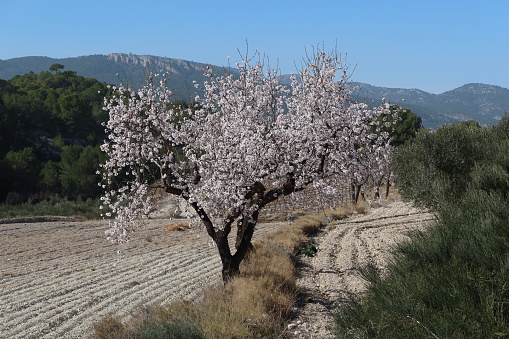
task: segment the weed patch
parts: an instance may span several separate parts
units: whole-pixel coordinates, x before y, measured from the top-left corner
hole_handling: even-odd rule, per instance
[[[296,253],[299,255],[304,255],[310,257],[314,257],[318,251],[318,249],[316,245],[312,242],[310,241],[306,243],[305,243],[296,250]]]

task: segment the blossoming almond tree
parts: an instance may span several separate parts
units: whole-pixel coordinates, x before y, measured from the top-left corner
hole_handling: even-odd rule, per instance
[[[318,49],[307,61],[306,67],[293,78],[290,88],[283,86],[276,71],[269,69],[260,61],[253,63],[249,60],[236,64],[240,73],[215,77],[208,73],[208,81],[201,85],[203,96],[197,98],[199,109],[187,112],[171,108],[171,94],[162,80],[158,85],[151,82],[137,92],[125,87],[116,88],[116,95],[104,103],[110,117],[107,123],[108,139],[101,147],[110,157],[102,167],[106,191],[102,199],[112,210],[115,219],[110,222],[109,239],[116,242],[124,242],[150,209],[154,199],[148,193],[150,187],[161,186],[168,192],[186,200],[193,208],[216,245],[223,265],[222,274],[224,282],[239,272],[239,265],[249,251],[260,211],[268,204],[281,197],[290,195],[312,186],[329,195],[341,185],[356,154],[368,147],[383,147],[382,143],[372,143],[378,137],[370,131],[380,115],[389,113],[387,105],[371,109],[352,101],[345,87],[347,76],[346,67],[340,62],[337,52],[330,55]],[[228,236],[234,230],[236,234],[235,251],[230,250]],[[123,180],[119,184],[116,179],[122,176]]]
[[[354,151],[354,155],[350,163],[348,174],[351,186],[352,199],[352,203],[357,203],[359,198],[360,193],[364,194],[364,189],[372,189],[374,194],[374,199],[381,199],[380,188],[384,180],[388,182],[392,174],[390,166],[392,157],[394,152],[394,146],[391,145],[387,132],[378,133],[367,142],[371,143],[366,147],[357,147]],[[393,124],[388,122],[388,125]]]

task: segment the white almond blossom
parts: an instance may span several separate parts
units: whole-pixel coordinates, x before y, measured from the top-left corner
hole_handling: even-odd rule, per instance
[[[387,160],[388,135],[378,127],[378,116],[390,114],[388,104],[372,109],[363,104],[355,103],[346,89],[347,67],[340,62],[337,53],[330,55],[320,50],[307,60],[306,68],[293,77],[290,87],[282,85],[278,73],[266,67],[260,61],[252,63],[249,59],[237,64],[238,74],[215,76],[209,71],[206,83],[195,85],[202,90],[202,96],[197,97],[198,106],[187,111],[171,107],[172,92],[166,88],[164,79],[156,84],[152,77],[137,93],[128,87],[115,88],[115,96],[106,100],[104,109],[109,113],[109,120],[106,124],[108,139],[101,147],[110,157],[103,166],[105,193],[103,197],[104,204],[111,207],[115,219],[110,224],[109,237],[111,241],[124,242],[150,208],[154,198],[147,193],[150,187],[158,186],[190,203],[218,248],[223,264],[223,278],[227,280],[236,273],[251,244],[251,240],[260,210],[268,204],[281,197],[291,195],[312,186],[329,198],[316,201],[330,200],[339,187],[358,174],[364,176],[363,171],[385,171],[381,163]],[[236,225],[236,253],[230,253],[227,236]]]

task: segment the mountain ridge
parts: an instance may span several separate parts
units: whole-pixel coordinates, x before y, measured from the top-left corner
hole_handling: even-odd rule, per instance
[[[236,71],[223,66],[216,66],[192,61],[149,55],[140,55],[121,53],[111,53],[105,55],[101,54],[64,58],[54,58],[39,56],[13,58],[5,60],[0,60],[0,79],[10,79],[15,76],[31,72],[47,71],[52,64],[59,63],[65,66],[65,70],[71,70],[86,77],[96,78],[100,81],[117,85],[121,82],[126,82],[136,87],[141,85],[145,82],[148,73],[167,72],[171,74],[169,87],[176,93],[180,93],[175,100],[192,100],[197,93],[193,86],[193,81],[202,82],[207,79],[203,74],[208,67],[212,67],[216,73]],[[500,86],[476,83],[469,83],[454,89],[438,94],[429,93],[419,89],[391,88],[383,87],[357,82],[350,82],[352,96],[358,100],[373,105],[377,104],[384,98],[390,102],[410,109],[423,118],[424,127],[433,128],[446,123],[453,123],[466,120],[477,120],[481,125],[496,124],[503,115],[509,111],[509,89]],[[287,82],[288,74],[282,76]]]

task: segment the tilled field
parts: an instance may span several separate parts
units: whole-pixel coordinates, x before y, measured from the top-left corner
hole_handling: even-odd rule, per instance
[[[104,232],[108,227],[106,221],[86,221],[64,220],[60,221],[0,224],[0,338],[86,338],[91,334],[93,324],[109,313],[125,320],[138,308],[155,303],[164,303],[179,298],[196,299],[204,287],[220,282],[221,263],[217,251],[204,231],[162,232],[163,227],[175,221],[167,219],[151,219],[144,228],[135,234],[130,244],[121,246],[113,245],[106,240]],[[279,227],[282,223],[260,224],[254,236],[258,238]]]

